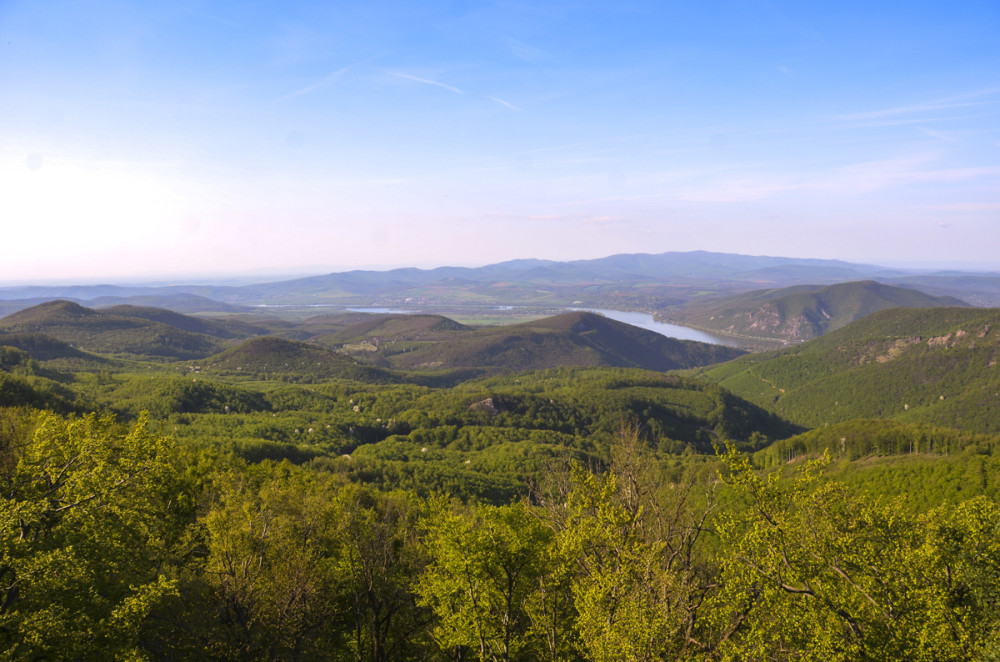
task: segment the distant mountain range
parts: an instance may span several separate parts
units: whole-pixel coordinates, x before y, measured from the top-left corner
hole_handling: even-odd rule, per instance
[[[559,262],[543,260],[514,260],[477,268],[443,267],[428,270],[409,268],[380,271],[351,271],[270,283],[235,286],[189,285],[142,287],[107,285],[0,287],[0,316],[52,299],[67,299],[95,307],[125,304],[160,307],[188,313],[247,311],[248,307],[292,305],[378,306],[466,306],[514,305],[565,306],[581,304],[599,307],[656,311],[697,300],[749,291],[805,285],[818,286],[864,280],[917,289],[936,296],[953,296],[975,306],[1000,306],[1000,273],[940,272],[895,269],[843,261],[738,255],[698,251],[616,255],[600,259]]]

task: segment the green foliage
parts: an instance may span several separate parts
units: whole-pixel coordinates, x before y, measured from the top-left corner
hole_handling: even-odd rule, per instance
[[[802,426],[815,427],[860,418],[890,418],[918,423],[927,423],[989,434],[1000,433],[1000,370],[996,361],[1000,346],[1000,318],[995,310],[956,308],[900,309],[878,312],[835,332],[793,348],[749,356],[704,372],[738,395]]]
[[[68,301],[51,301],[10,315],[0,320],[0,329],[9,333],[42,333],[88,351],[116,355],[132,355],[165,359],[184,359],[209,355],[218,349],[218,340],[206,334],[192,332],[171,324],[140,317],[96,311]]]
[[[397,353],[382,353],[391,365],[401,369],[477,367],[487,369],[490,373],[549,369],[562,366],[611,366],[640,368],[650,370],[666,370],[711,364],[734,358],[743,352],[729,347],[667,338],[659,334],[587,312],[572,312],[541,320],[508,326],[454,331],[449,337],[432,342],[424,342]]]
[[[428,521],[426,541],[430,562],[416,589],[422,602],[432,609],[438,621],[432,632],[435,640],[443,650],[467,649],[480,660],[506,661],[541,658],[545,637],[538,624],[545,622],[537,588],[551,571],[551,556],[547,553],[553,534],[521,502],[508,506],[478,506],[467,516],[457,515],[445,507]]]
[[[340,568],[335,487],[328,481],[294,472],[291,476],[263,477],[259,480],[243,475],[229,475],[220,480],[219,507],[213,508],[204,521],[209,540],[206,579],[216,618],[209,651],[218,658],[238,660],[287,658],[295,654],[304,659],[317,659],[323,650],[343,644],[343,619],[348,607]]]
[[[0,407],[12,407],[27,406],[64,412],[72,411],[78,407],[78,397],[72,391],[63,385],[43,377],[23,376],[0,372]]]
[[[299,382],[314,383],[334,379],[353,380],[368,383],[397,383],[405,380],[402,376],[370,365],[366,365],[323,346],[271,337],[250,339],[236,347],[206,358],[198,363],[197,370],[205,374],[252,380],[279,380],[283,382]]]
[[[524,492],[531,477],[551,457],[574,457],[585,463],[603,463],[623,421],[641,426],[644,440],[663,455],[691,452],[710,453],[717,438],[731,439],[747,448],[758,448],[768,438],[786,437],[797,429],[709,382],[631,369],[561,369],[470,381],[448,389],[399,383],[378,385],[339,381],[311,385],[242,381],[232,385],[188,370],[185,377],[168,374],[103,373],[82,376],[74,385],[122,416],[133,417],[145,409],[162,421],[163,429],[185,444],[230,449],[250,461],[287,459],[297,463],[327,458],[326,467],[355,479],[389,488],[411,489],[425,496],[442,490],[464,499],[482,499],[501,504]]]
[[[576,489],[571,493],[568,507],[570,515],[560,540],[562,555],[573,560],[576,570],[572,582],[579,637],[588,659],[605,662],[616,660],[658,660],[669,650],[676,654],[675,644],[684,624],[682,611],[672,612],[670,603],[676,578],[660,565],[666,542],[647,540],[643,534],[643,508],[617,500],[618,488],[615,475],[596,476],[578,471],[575,477]]]
[[[40,416],[32,440],[19,449],[17,460],[3,475],[3,500],[0,504],[0,634],[7,659],[37,659],[43,656],[67,657],[71,650],[75,659],[106,659],[115,656],[142,656],[141,632],[146,616],[163,598],[177,591],[176,583],[160,570],[171,540],[178,535],[183,500],[177,478],[173,447],[167,439],[148,433],[144,419],[127,431],[110,420],[93,417],[65,420],[49,414]]]
[[[817,484],[815,473],[826,460],[806,464],[796,481],[778,481],[776,473],[761,477],[752,471],[748,458],[729,451],[729,482],[748,499],[749,508],[730,512],[719,524],[720,537],[733,550],[723,558],[722,590],[715,600],[714,618],[722,659],[802,660],[979,660],[997,644],[995,602],[999,585],[992,582],[1000,553],[995,537],[1000,517],[996,504],[980,497],[952,509],[943,507],[924,515],[908,515],[898,502],[859,497],[839,483]]]
[[[378,662],[416,659],[429,643],[425,627],[428,614],[417,606],[410,584],[424,566],[416,534],[421,505],[405,494],[384,494],[342,484],[336,477],[283,464],[264,464],[249,471],[238,468],[213,476],[216,500],[204,518],[205,570],[189,577],[184,589],[187,599],[174,630],[163,634],[165,652],[179,657],[245,660],[268,659],[351,659]],[[175,633],[199,632],[200,647],[192,649]]]
[[[723,384],[632,368],[566,367],[471,378],[472,372],[403,374],[360,363],[318,345],[261,338],[194,364],[93,359],[31,332],[1,337],[37,340],[0,350],[0,639],[3,659],[345,659],[375,662],[422,660],[618,660],[999,659],[1000,459],[994,427],[994,311],[884,312],[793,350],[742,359],[707,371]],[[459,349],[510,357],[536,346],[563,352],[565,337],[577,337],[571,354],[599,355],[628,345],[588,316],[544,320]],[[443,338],[488,336],[438,319],[389,319],[367,325],[361,334],[398,334],[398,342],[379,338],[380,361],[407,361]],[[122,322],[67,305],[20,317],[111,332]],[[249,330],[225,329],[148,310],[131,310],[133,318],[235,337]],[[120,414],[132,428],[101,415],[64,419],[26,406],[81,409],[86,402]],[[349,322],[320,319],[282,332],[334,333]],[[714,447],[721,442],[756,455],[726,454],[724,482],[717,481]],[[768,407],[818,427],[807,432],[769,412]],[[892,401],[911,404],[890,418]],[[919,398],[949,386],[947,397]]]
[[[104,393],[97,397],[110,408],[122,414],[134,416],[143,411],[148,411],[154,418],[164,418],[174,414],[245,413],[268,411],[272,408],[266,397],[258,391],[228,384],[209,381],[196,377],[130,376],[107,382],[102,389]]]
[[[833,459],[854,460],[873,456],[925,454],[948,455],[969,449],[978,453],[992,454],[1000,442],[1000,437],[923,424],[913,424],[892,420],[859,419],[820,428],[773,443],[755,455],[755,461],[762,466],[774,466],[803,456],[822,455],[824,451],[829,452]]]

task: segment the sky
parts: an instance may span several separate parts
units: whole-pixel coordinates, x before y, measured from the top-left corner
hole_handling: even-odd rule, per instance
[[[614,254],[701,250],[905,265],[947,264],[1000,270],[1000,2],[714,0],[604,1],[215,2],[192,0],[0,0],[0,226],[4,242],[0,283],[113,282],[251,275],[323,273],[358,268],[477,266],[516,258],[587,259]]]

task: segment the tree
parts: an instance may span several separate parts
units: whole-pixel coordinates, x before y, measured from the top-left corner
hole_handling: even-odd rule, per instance
[[[347,625],[347,598],[341,562],[342,542],[339,536],[336,485],[326,477],[311,475],[281,464],[269,476],[267,466],[260,470],[261,476],[245,472],[229,474],[221,479],[219,502],[205,517],[209,551],[205,572],[217,627],[208,646],[214,655],[236,660],[277,659],[327,659],[331,650],[343,646]]]
[[[720,535],[731,551],[725,554],[721,579],[724,588],[714,601],[718,655],[725,660],[958,660],[981,659],[992,647],[995,655],[1000,545],[996,544],[1000,510],[983,497],[960,505],[957,509],[942,508],[922,516],[910,514],[898,500],[884,502],[850,493],[844,484],[819,481],[818,472],[825,460],[806,465],[794,481],[781,479],[776,472],[763,477],[754,472],[745,456],[728,451],[729,483],[748,498],[746,509],[733,509],[719,524]]]
[[[442,502],[431,505],[438,512],[428,519],[426,541],[429,558],[428,568],[415,586],[422,603],[430,607],[436,616],[433,636],[441,648],[452,652],[456,659],[461,659],[466,649],[481,660],[504,661],[539,658],[544,645],[544,635],[531,616],[539,610],[539,583],[544,581],[551,569],[552,532],[530,513],[528,506],[521,502],[506,506],[477,506],[468,514],[458,514]]]
[[[706,596],[714,589],[711,568],[707,567],[701,551],[703,535],[715,506],[711,485],[692,470],[668,476],[636,426],[621,424],[611,449],[611,468],[598,475],[571,464],[567,470],[549,469],[546,488],[537,490],[535,497],[541,506],[536,512],[557,534],[557,554],[572,613],[568,620],[571,633],[562,639],[571,643],[577,656],[595,660],[678,660],[698,656],[704,647],[698,638],[699,616]]]
[[[174,449],[169,439],[149,433],[144,416],[129,430],[109,418],[88,417],[64,419],[52,414],[41,414],[34,434],[2,476],[3,498],[0,502],[0,638],[6,659],[36,659],[47,656],[80,659],[105,659],[115,656],[141,658],[144,654],[140,634],[146,615],[165,597],[176,592],[176,584],[162,569],[171,542],[183,528],[185,514],[174,462]]]
[[[342,540],[341,571],[350,589],[353,627],[352,640],[356,661],[382,662],[406,659],[419,645],[428,643],[423,636],[430,614],[416,605],[416,596],[409,590],[414,578],[420,575],[425,561],[417,536],[417,522],[420,512],[419,505],[412,496],[400,493],[387,494],[358,487],[344,487],[338,496],[340,533]]]

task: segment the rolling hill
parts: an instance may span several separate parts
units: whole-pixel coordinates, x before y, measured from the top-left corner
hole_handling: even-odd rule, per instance
[[[778,340],[787,343],[799,342],[817,337],[846,325],[879,310],[898,307],[921,308],[969,305],[953,297],[935,297],[910,288],[892,286],[869,280],[823,286],[805,285],[786,288],[759,290],[709,301],[697,300],[670,310],[667,315],[685,324],[744,339]]]
[[[410,370],[465,368],[484,368],[491,372],[535,370],[568,366],[596,366],[633,367],[660,371],[711,364],[731,359],[743,353],[739,350],[723,346],[667,338],[657,333],[612,320],[594,313],[577,311],[531,322],[500,327],[469,328],[442,318],[436,319],[426,315],[422,320],[402,319],[380,321],[371,331],[391,329],[392,325],[409,326],[409,333],[401,334],[399,328],[393,329],[393,336],[369,334],[370,354],[376,354],[394,368]],[[341,333],[357,333],[356,326]]]
[[[406,315],[384,315],[370,316],[345,327],[323,338],[324,342],[345,343],[369,341],[373,339],[383,341],[435,341],[449,339],[457,332],[470,331],[474,329],[441,315],[420,314]]]
[[[701,366],[728,360],[742,354],[740,350],[690,341],[675,340],[589,312],[573,312],[528,323],[495,327],[470,327],[439,315],[378,315],[346,313],[309,318],[298,323],[282,322],[277,334],[268,331],[275,327],[233,319],[205,319],[156,308],[121,305],[97,311],[69,301],[52,301],[0,318],[0,338],[7,337],[19,348],[31,338],[36,339],[23,348],[42,360],[59,357],[83,359],[82,352],[141,359],[194,360],[221,372],[294,377],[308,380],[345,378],[377,383],[407,381],[397,374],[401,370],[424,373],[417,381],[427,382],[429,372],[446,381],[478,375],[559,367],[594,366],[633,367],[660,371]]]
[[[156,309],[125,307],[120,313],[94,310],[69,301],[56,300],[29,308],[0,319],[0,332],[14,334],[44,334],[85,351],[113,355],[130,355],[144,357],[182,359],[202,357],[217,352],[222,345],[219,337],[185,329],[177,325],[199,327],[200,320]],[[174,323],[158,321],[157,317],[168,319]]]
[[[172,310],[155,307],[121,304],[101,309],[97,312],[123,317],[143,319],[152,322],[164,324],[187,332],[205,335],[220,339],[243,339],[251,336],[268,334],[272,329],[265,327],[232,319],[220,320],[212,320],[181,314]]]
[[[824,336],[790,348],[742,357],[729,363],[706,370],[704,374],[738,395],[798,424],[811,428],[858,418],[896,419],[915,423],[925,423],[990,434],[1000,433],[1000,310],[969,308],[896,309],[880,311]]]
[[[25,352],[32,358],[38,361],[50,361],[58,359],[77,359],[95,361],[107,361],[102,358],[79,350],[67,343],[42,333],[0,333],[0,346],[14,347]]]
[[[250,339],[234,347],[200,361],[192,370],[206,375],[237,374],[241,377],[260,380],[273,379],[295,382],[315,382],[336,379],[344,379],[376,384],[393,383],[404,381],[401,377],[379,367],[360,363],[349,357],[319,345],[269,336]]]

